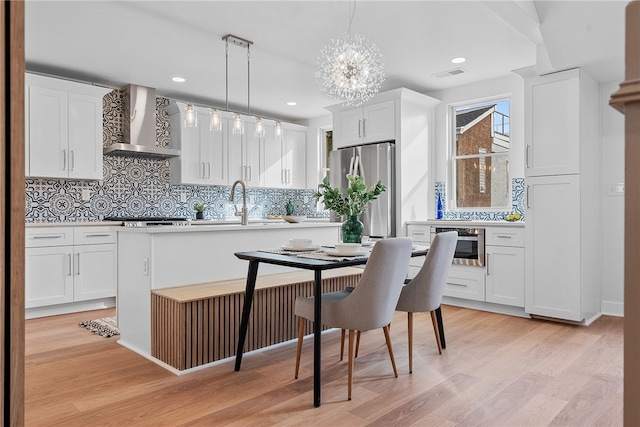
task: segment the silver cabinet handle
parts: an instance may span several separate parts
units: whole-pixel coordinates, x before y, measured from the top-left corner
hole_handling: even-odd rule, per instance
[[[207,162],[207,178],[210,179],[211,177],[211,166],[210,162]]]
[[[94,234],[89,234],[83,235],[86,237],[111,237],[112,235],[112,233],[92,233]]]
[[[468,287],[468,285],[467,284],[459,283],[447,282],[448,285],[450,285],[462,287]]]
[[[510,239],[513,237],[509,235],[497,235],[494,237],[502,239]]]
[[[201,173],[200,178],[206,178],[205,171],[205,162],[201,162],[201,171],[200,171]]]
[[[30,237],[33,239],[56,239],[63,238],[63,235],[61,234],[57,235],[37,235]]]
[[[71,166],[70,170],[73,171],[75,170],[75,159],[74,150],[70,150],[70,162]]]
[[[80,275],[80,253],[77,253],[76,256],[76,275]]]
[[[68,267],[67,272],[68,270],[67,276],[71,276],[72,274],[72,263],[71,254],[69,254],[67,255],[68,259]]]
[[[366,137],[366,119],[363,119],[362,122],[362,136],[365,137]]]
[[[529,208],[530,208],[530,202],[529,204],[530,198],[529,191],[530,187],[531,186],[527,185],[526,190],[526,195],[525,193],[526,201],[526,207]]]
[[[247,166],[248,173],[248,177],[247,179],[248,181],[252,181],[252,168],[249,164],[249,166]]]
[[[490,274],[490,254],[487,253],[486,256],[486,275],[489,276]]]
[[[358,124],[358,136],[361,137],[362,137],[361,126],[362,128],[362,121],[363,120],[359,119]]]
[[[62,151],[63,166],[63,170],[65,170],[66,172],[67,166],[67,156],[66,151],[64,148]]]

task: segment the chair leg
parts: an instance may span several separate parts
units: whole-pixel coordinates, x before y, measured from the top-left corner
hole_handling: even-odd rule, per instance
[[[359,346],[360,342],[361,332],[359,329],[357,332],[356,346],[355,349],[355,356],[357,359],[358,355]]]
[[[342,329],[341,336],[341,344],[340,361],[344,360],[343,359],[343,352],[345,337],[345,331],[346,330]],[[357,336],[355,350],[355,356],[357,359],[359,347],[360,341],[361,331],[357,331]]]
[[[436,316],[440,338],[441,346],[442,349],[446,349],[446,344],[442,315],[441,306],[440,306],[434,311],[436,312]]]
[[[354,331],[349,329],[349,338],[348,373],[348,400],[351,400],[352,392],[353,375],[354,365]]]
[[[341,329],[341,338],[340,357],[340,361],[344,360],[343,359],[344,349],[345,333],[345,329]]]
[[[389,328],[388,326],[384,326],[383,329],[387,346],[389,353],[395,377],[398,377],[396,366],[390,339]]]
[[[303,341],[304,329],[305,323],[304,325],[305,319],[302,317],[300,317],[298,331],[298,338],[296,358],[295,373],[295,379],[299,378],[298,377],[301,354],[301,353]]]
[[[442,349],[440,340],[440,336],[437,323],[436,315],[435,311],[430,311],[433,326],[436,340],[438,348],[439,354],[442,354]]]
[[[409,371],[410,375],[412,373],[413,353],[413,314],[412,312],[408,312],[408,342],[409,364]]]

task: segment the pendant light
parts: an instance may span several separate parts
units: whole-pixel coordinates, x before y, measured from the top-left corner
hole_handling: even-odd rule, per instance
[[[263,123],[261,118],[260,117],[256,117],[256,121],[254,133],[254,136],[261,138],[265,137],[265,131]]]
[[[222,129],[222,123],[220,117],[220,115],[218,109],[211,109],[210,116],[210,130],[213,131],[221,131]]]
[[[239,113],[235,113],[234,119],[233,120],[232,133],[235,134],[244,134],[244,124],[242,120],[241,116]]]
[[[191,104],[187,104],[185,111],[184,124],[185,127],[197,127],[197,111],[195,107]]]
[[[276,121],[274,128],[274,138],[276,141],[280,141],[282,138],[283,133],[282,124],[280,121]]]
[[[359,106],[373,97],[379,90],[385,78],[384,71],[384,59],[376,45],[359,34],[351,34],[351,25],[355,11],[355,1],[349,24],[349,31],[334,39],[322,49],[318,62],[319,68],[315,75],[316,79],[322,90],[330,96],[344,101],[344,105],[351,106]]]

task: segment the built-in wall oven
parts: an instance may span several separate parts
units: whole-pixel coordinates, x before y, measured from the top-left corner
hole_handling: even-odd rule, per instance
[[[444,227],[431,226],[431,241],[437,233],[452,231],[458,232],[458,239],[454,256],[453,264],[467,265],[472,266],[485,266],[485,228],[463,227]]]

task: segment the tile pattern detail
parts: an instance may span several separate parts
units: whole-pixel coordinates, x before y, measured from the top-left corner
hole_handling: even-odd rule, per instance
[[[525,185],[524,178],[512,178],[512,207],[510,211],[462,211],[448,210],[447,206],[446,187],[445,182],[439,181],[435,183],[435,196],[434,205],[436,207],[438,191],[442,196],[442,200],[444,208],[443,219],[461,219],[472,220],[495,221],[500,221],[504,220],[507,214],[517,213],[521,213],[521,221],[524,221],[525,209],[524,203],[525,189]],[[434,216],[435,219],[435,211]]]
[[[234,207],[229,201],[230,186],[207,186],[171,185],[169,178],[169,160],[111,156],[104,156],[103,171],[103,181],[83,181],[48,179],[26,179],[26,222],[79,222],[100,221],[106,216],[164,216],[196,218],[192,207],[196,202],[206,204],[205,219],[223,220],[234,218]],[[312,218],[327,217],[328,213],[317,211],[312,190],[296,190],[248,187],[249,219],[258,219],[270,214],[276,215],[285,214],[285,205],[290,199],[295,207],[295,213]],[[103,131],[103,146],[123,141],[123,108],[121,91],[115,90],[103,97],[104,126]],[[156,98],[156,135],[158,147],[170,147],[169,116],[163,109],[170,101],[166,98]],[[90,200],[82,200],[82,190],[90,190]],[[235,200],[242,200],[239,188]]]

